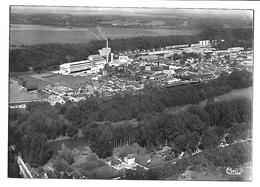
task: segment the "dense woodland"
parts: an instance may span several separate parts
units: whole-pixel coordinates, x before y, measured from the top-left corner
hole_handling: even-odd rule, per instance
[[[35,71],[39,70],[58,69],[58,65],[68,62],[87,59],[88,55],[97,54],[99,49],[105,46],[105,41],[93,41],[88,43],[72,44],[59,44],[55,43],[51,44],[43,44],[27,46],[23,46],[20,48],[11,49],[9,55],[9,66],[11,72],[19,72],[28,71],[29,67],[33,67]],[[226,49],[230,47],[236,47],[241,46],[247,48],[252,48],[252,42],[253,34],[252,29],[218,29],[207,27],[200,35],[194,36],[167,36],[155,37],[143,36],[134,38],[114,39],[109,41],[109,45],[112,49],[112,52],[116,53],[120,51],[124,51],[140,49],[140,50],[145,49],[159,48],[172,45],[185,44],[198,43],[202,39],[211,39],[218,40],[222,39],[226,41],[215,43],[217,49]]]
[[[216,96],[221,95],[235,89],[244,88],[252,86],[252,74],[246,71],[235,71],[229,75],[224,72],[219,78],[208,83],[200,83],[196,85],[188,85],[180,87],[164,88],[159,89],[151,85],[145,87],[143,94],[137,95],[116,95],[107,101],[101,98],[92,97],[78,103],[67,103],[64,105],[57,104],[51,107],[48,103],[30,103],[25,110],[9,109],[9,145],[15,145],[17,151],[21,152],[25,161],[36,167],[45,164],[51,156],[51,152],[47,149],[47,140],[54,139],[60,136],[66,135],[72,137],[76,135],[78,129],[82,129],[89,141],[89,145],[92,151],[96,153],[99,157],[104,158],[111,156],[114,148],[127,144],[137,143],[141,146],[151,150],[157,147],[165,144],[170,145],[176,154],[182,151],[191,153],[196,149],[198,145],[203,149],[209,150],[216,145],[226,132],[228,134],[227,141],[231,142],[238,138],[244,138],[250,136],[252,110],[251,101],[243,98],[220,102],[209,101]],[[187,104],[195,104],[186,111],[173,115],[167,114],[163,111],[168,108]],[[10,152],[9,159],[9,176],[17,176],[17,168]],[[204,107],[197,105],[201,100],[209,99],[208,104]],[[137,118],[138,124],[134,125],[125,120],[130,119]]]

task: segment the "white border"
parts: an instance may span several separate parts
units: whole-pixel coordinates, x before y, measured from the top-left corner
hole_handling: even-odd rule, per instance
[[[0,9],[1,29],[0,40],[1,44],[0,47],[1,71],[0,75],[1,87],[1,112],[0,110],[1,117],[0,146],[1,150],[0,167],[1,186],[5,186],[14,185],[19,186],[23,185],[30,186],[42,186],[46,187],[47,185],[60,186],[76,186],[74,185],[101,186],[119,186],[152,185],[156,186],[165,185],[169,186],[176,185],[186,186],[195,185],[206,186],[213,185],[217,186],[222,185],[234,185],[238,186],[251,185],[255,185],[259,180],[257,176],[258,172],[257,170],[259,165],[259,147],[257,150],[259,139],[259,117],[257,116],[259,103],[259,88],[258,84],[259,76],[259,67],[258,63],[260,63],[259,52],[259,38],[256,33],[260,33],[259,25],[260,13],[260,2],[252,1],[179,1],[147,0],[75,0],[71,1],[57,0],[43,0],[39,1],[27,0],[4,0],[1,4]],[[254,82],[254,120],[253,141],[254,145],[253,158],[253,183],[235,182],[186,182],[164,181],[133,181],[89,180],[37,180],[9,179],[7,177],[7,142],[8,102],[8,53],[9,31],[8,32],[9,24],[9,5],[45,5],[68,6],[94,6],[117,7],[156,7],[179,8],[217,8],[248,9],[255,9],[255,45],[254,52],[255,50],[254,73],[255,77]]]

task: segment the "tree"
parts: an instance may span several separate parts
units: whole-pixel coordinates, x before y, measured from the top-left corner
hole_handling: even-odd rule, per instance
[[[200,142],[200,137],[198,133],[194,132],[194,133],[188,135],[189,142],[188,143],[187,149],[191,152],[197,151],[196,150],[198,146],[199,140]]]
[[[74,157],[72,151],[68,148],[66,147],[64,143],[63,143],[60,151],[58,151],[58,156],[60,159],[64,159],[70,166],[73,162],[74,164]]]
[[[224,134],[226,129],[222,126],[216,126],[215,128],[214,126],[214,131],[215,133],[218,137],[218,139],[222,139],[221,138]]]
[[[218,126],[222,126],[227,128],[231,126],[231,123],[235,120],[236,110],[237,109],[233,108],[229,101],[224,101],[219,104],[218,112],[219,110],[219,118],[216,122],[217,127]]]
[[[249,72],[245,70],[240,70],[242,71],[236,71],[232,72],[228,78],[229,82],[233,89],[245,88],[246,87],[252,86],[252,73]]]
[[[202,121],[203,121],[206,126],[209,126],[210,124],[210,115],[201,107],[194,105],[188,108],[189,113],[197,115],[200,119]]]
[[[161,175],[160,170],[155,168],[150,168],[152,169],[149,169],[146,173],[145,179],[148,180],[155,180],[159,179],[160,175]]]
[[[109,125],[107,124],[99,124],[96,129],[92,129],[89,134],[89,143],[91,150],[97,154],[100,158],[104,158],[109,157],[112,155],[113,151],[113,136],[112,131]]]
[[[230,102],[232,102],[231,104],[235,105],[234,107],[236,111],[236,112],[235,116],[236,114],[235,120],[240,123],[242,122],[246,122],[251,121],[252,117],[252,105],[250,100],[246,98],[241,98],[239,99],[235,99]]]
[[[212,128],[208,128],[210,129],[207,129],[203,136],[202,135],[202,139],[201,142],[204,147],[208,149],[208,148],[212,148],[217,146],[218,142],[218,140],[219,140],[217,136],[214,132]]]
[[[51,157],[51,152],[47,149],[47,145],[46,144],[47,140],[46,136],[42,133],[35,133],[32,135],[27,135],[23,136],[22,141],[22,146],[23,150],[22,154],[26,161],[30,163],[35,166],[37,166],[45,164],[47,160]]]
[[[215,126],[216,125],[218,121],[220,116],[219,107],[220,107],[218,103],[210,103],[206,105],[205,110],[208,114],[209,112],[210,118],[210,124],[211,126]]]
[[[68,172],[72,171],[72,170],[68,164],[64,159],[56,159],[55,161],[54,159],[53,166],[55,169],[55,171],[60,172]]]
[[[19,173],[19,167],[15,157],[16,156],[15,151],[9,150],[8,151],[8,177],[15,178],[19,178],[21,177]]]
[[[176,137],[174,141],[175,148],[179,151],[178,152],[184,151],[182,152],[186,151],[187,147],[189,141],[186,135],[180,135]]]
[[[71,106],[71,107],[67,109],[66,114],[66,118],[72,122],[76,127],[79,126],[84,114],[82,111],[81,111],[79,107],[75,106]],[[85,115],[89,115],[87,114],[85,114]]]

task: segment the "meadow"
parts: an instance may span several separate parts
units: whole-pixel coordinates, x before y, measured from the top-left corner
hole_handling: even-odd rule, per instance
[[[37,93],[29,92],[26,91],[22,86],[18,84],[18,81],[11,79],[10,78],[9,85],[9,103],[14,103],[25,102],[33,100],[37,100],[39,99],[39,95],[38,97]]]

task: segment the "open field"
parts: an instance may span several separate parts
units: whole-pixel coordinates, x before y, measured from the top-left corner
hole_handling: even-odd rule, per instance
[[[39,98],[37,94],[36,93],[28,92],[20,85],[19,85],[17,81],[11,79],[9,82],[9,103],[14,103],[23,102],[34,100],[38,100]]]
[[[40,99],[40,97],[38,93],[32,92],[27,92],[25,88],[17,82],[20,80],[24,82],[25,82],[27,87],[32,87],[36,88],[40,90],[45,88],[46,86],[51,85],[55,85],[66,86],[72,88],[78,88],[81,84],[86,84],[90,79],[89,77],[73,76],[60,75],[52,73],[32,74],[28,74],[24,73],[26,74],[17,75],[10,78],[9,87],[9,103],[13,103],[28,102],[33,100],[35,101]]]
[[[245,97],[251,100],[252,102],[253,98],[253,87],[250,87],[241,89],[233,90],[230,92],[226,94],[216,97],[216,101],[221,101],[228,100],[236,98]]]
[[[69,29],[60,27],[45,26],[35,25],[11,25],[10,30],[10,45],[32,45],[36,44],[57,43],[86,43],[96,39],[88,30],[88,28],[81,27],[77,27]],[[121,28],[105,27],[101,27],[102,34],[112,39],[119,38],[128,38],[142,36],[156,36],[177,35],[197,35],[200,31],[196,29],[156,29],[134,28]],[[91,28],[92,31],[97,30],[96,28]]]
[[[18,79],[21,79],[25,81],[28,87],[29,86],[33,86],[39,88],[37,89],[42,89],[46,87],[48,85],[55,85],[66,86],[72,88],[76,88],[81,84],[85,84],[90,79],[87,77],[75,76],[63,75],[51,73],[49,72],[50,73],[34,74],[26,74],[18,76]]]
[[[51,84],[54,84],[63,86],[67,86],[71,88],[76,88],[77,86],[77,85],[86,83],[89,80],[85,77],[75,76],[76,77],[72,76],[62,75],[57,75],[55,76],[45,77],[44,80],[45,81]]]
[[[217,97],[214,98],[215,101],[219,102],[223,101],[228,100],[239,98],[245,97],[246,98],[250,99],[251,103],[253,100],[253,87],[247,87],[249,88],[245,88],[233,90],[230,92],[223,95],[221,95]],[[200,102],[200,106],[205,106],[207,104],[207,100]]]
[[[244,97],[250,99],[252,102],[253,98],[253,87],[249,87],[247,88],[237,89],[225,94],[214,98],[215,101],[221,101],[230,100],[232,99]],[[192,104],[188,104],[183,106],[178,106],[170,108],[166,108],[164,111],[169,114],[176,114],[180,112],[186,111]],[[199,103],[199,105],[203,107],[207,104],[208,100],[204,100]]]
[[[86,137],[82,137],[82,138],[73,139],[69,139],[61,140],[50,142],[47,144],[48,147],[53,153],[55,156],[58,152],[58,150],[61,150],[62,144],[66,144],[64,145],[70,149],[77,148],[79,150],[84,150],[85,147],[88,146],[88,139]]]

